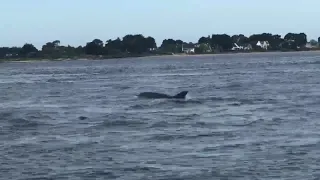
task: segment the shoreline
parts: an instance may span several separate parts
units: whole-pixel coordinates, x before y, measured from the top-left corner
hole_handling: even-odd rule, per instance
[[[175,53],[169,54],[156,54],[136,56],[118,57],[113,57],[93,56],[82,57],[62,58],[53,59],[43,58],[28,58],[8,59],[0,59],[0,63],[3,62],[21,62],[25,63],[34,62],[40,62],[57,61],[61,62],[62,61],[70,61],[74,60],[81,61],[102,60],[120,59],[137,58],[146,58],[167,57],[200,57],[211,56],[232,55],[246,55],[251,54],[256,55],[260,54],[279,53],[285,53],[283,54],[289,53],[293,53],[320,52],[320,50],[316,49],[317,50],[310,50],[290,51],[265,51],[259,52],[255,51],[241,52],[223,52],[215,53],[195,54],[191,54],[181,53],[173,54]]]

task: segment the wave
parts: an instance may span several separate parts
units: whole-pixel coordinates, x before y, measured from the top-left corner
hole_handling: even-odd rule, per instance
[[[19,130],[28,129],[35,129],[40,126],[45,125],[50,125],[42,120],[52,120],[52,118],[50,116],[41,114],[42,113],[36,112],[30,112],[26,114],[17,114],[20,112],[11,111],[7,111],[9,112],[0,112],[0,118],[2,121],[2,123],[6,123],[10,128],[12,130],[16,130],[21,129]]]
[[[197,133],[193,132],[181,134],[166,134],[162,133],[156,134],[148,134],[145,140],[150,141],[150,140],[163,141],[182,140],[189,140],[201,138],[213,137],[217,137],[230,138],[237,137],[237,133],[233,131],[215,131],[217,132],[212,131],[210,132],[205,132]]]

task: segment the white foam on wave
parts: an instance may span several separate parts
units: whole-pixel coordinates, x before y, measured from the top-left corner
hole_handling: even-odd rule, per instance
[[[0,84],[16,84],[18,83],[31,84],[36,82],[36,80],[32,80],[20,79],[0,79]]]

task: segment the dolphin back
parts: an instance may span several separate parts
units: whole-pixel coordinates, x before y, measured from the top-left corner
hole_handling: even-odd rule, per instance
[[[169,98],[171,97],[165,94],[152,92],[142,92],[144,93],[140,93],[138,96],[138,97],[151,98],[156,98],[154,99],[163,98]]]
[[[172,97],[172,98],[181,99],[185,99],[188,92],[189,91],[183,91],[179,93]]]
[[[138,97],[151,98],[157,99],[161,98],[176,99],[185,99],[186,95],[189,92],[187,91],[183,91],[179,93],[174,96],[170,96],[166,94],[153,92],[143,92],[138,95]]]

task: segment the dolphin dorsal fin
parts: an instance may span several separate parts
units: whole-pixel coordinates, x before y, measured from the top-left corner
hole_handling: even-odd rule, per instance
[[[188,92],[189,91],[183,91],[179,93],[174,96],[173,97],[173,98],[184,99],[186,96]]]

